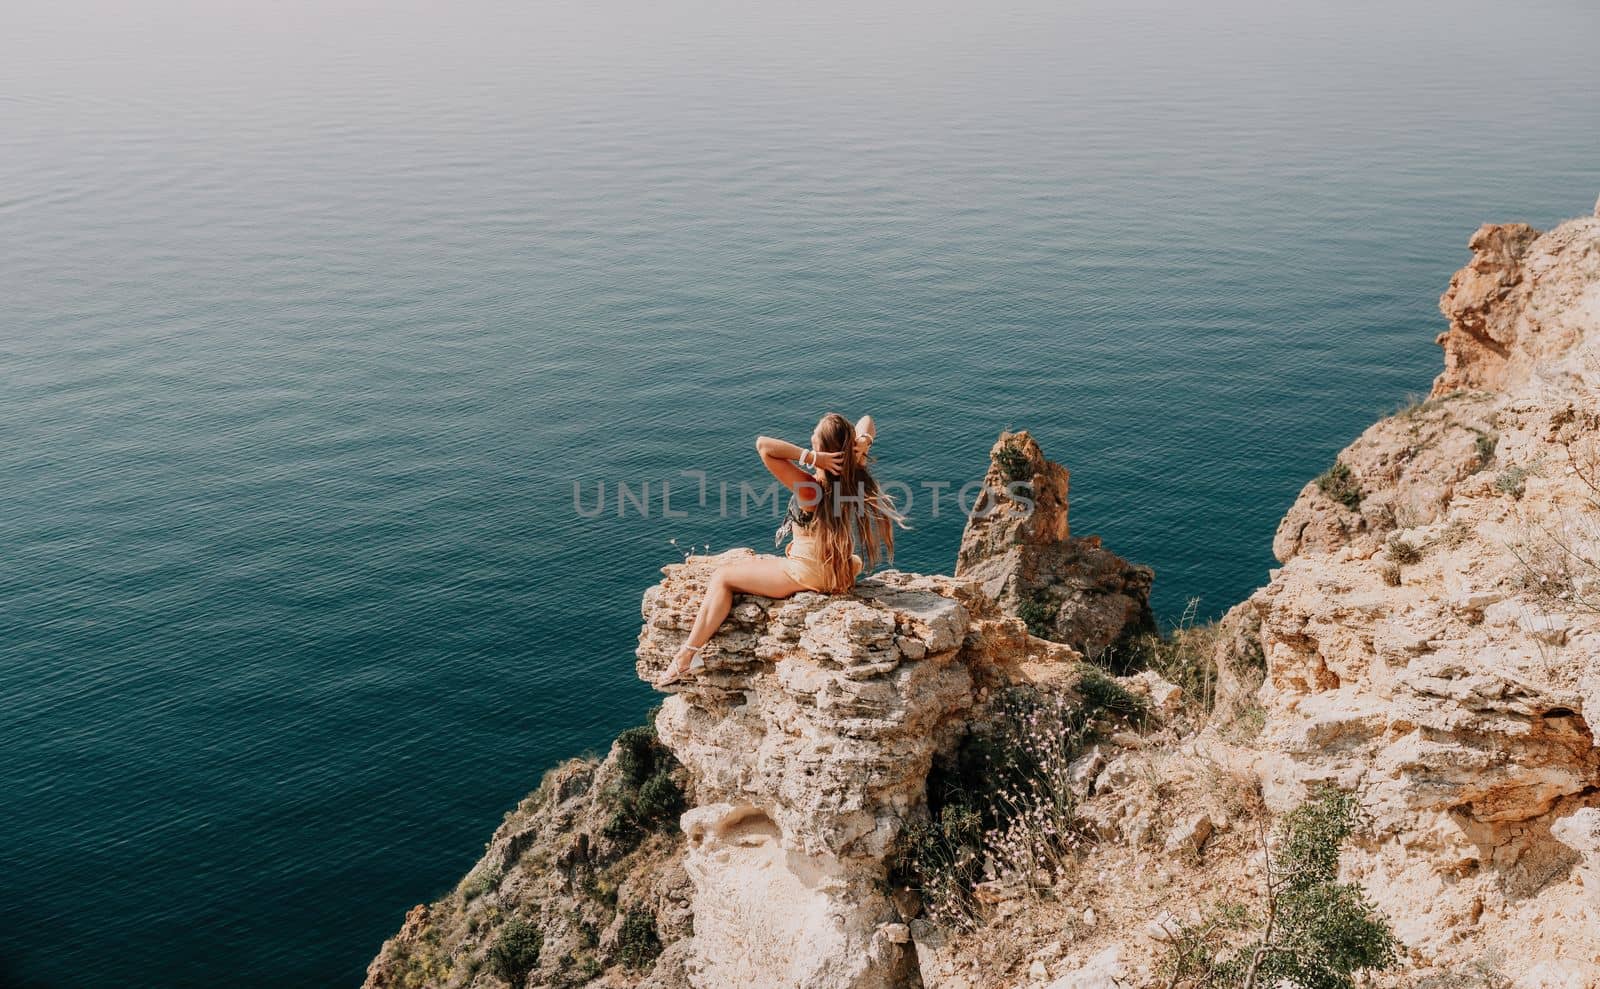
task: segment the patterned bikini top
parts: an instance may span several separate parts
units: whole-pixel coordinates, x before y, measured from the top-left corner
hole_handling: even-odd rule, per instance
[[[815,520],[815,511],[803,509],[799,503],[797,494],[792,494],[788,504],[784,520],[775,532],[775,546],[781,545],[786,535],[792,538],[796,534],[796,530],[809,528]]]

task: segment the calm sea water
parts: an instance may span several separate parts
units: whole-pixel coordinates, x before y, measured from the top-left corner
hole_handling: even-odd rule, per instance
[[[469,866],[499,818],[557,758],[602,747],[653,703],[631,670],[640,594],[683,544],[770,546],[770,517],[718,518],[715,484],[762,479],[751,440],[760,431],[802,439],[823,410],[878,416],[883,476],[914,485],[902,567],[947,571],[961,530],[959,512],[932,513],[923,484],[978,477],[997,429],[1024,425],[1073,470],[1073,527],[1158,570],[1158,610],[1170,622],[1193,596],[1213,616],[1264,580],[1274,525],[1302,483],[1369,422],[1428,385],[1439,364],[1435,302],[1480,221],[1554,221],[1588,211],[1600,186],[1593,5],[1388,2],[646,3],[10,3],[0,10],[0,508],[0,984],[52,987],[350,986],[408,906],[441,893]],[[615,513],[616,481],[652,484],[652,517]],[[604,516],[574,511],[573,481],[608,486]],[[699,469],[714,486],[700,509],[678,471]],[[676,518],[660,517],[659,483],[673,478]]]

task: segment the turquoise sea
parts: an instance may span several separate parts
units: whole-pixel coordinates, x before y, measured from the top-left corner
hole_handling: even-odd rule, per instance
[[[1589,211],[1600,188],[1600,12],[1590,2],[1074,2],[414,2],[9,0],[0,17],[0,986],[146,989],[352,986],[406,909],[451,887],[502,816],[557,758],[603,747],[654,702],[632,673],[640,594],[685,545],[771,547],[771,515],[717,512],[718,484],[764,481],[751,442],[761,431],[802,440],[824,410],[877,416],[882,474],[915,493],[897,563],[921,571],[951,567],[963,519],[922,485],[974,480],[998,429],[1027,426],[1072,472],[1072,525],[1156,570],[1159,614],[1214,616],[1265,580],[1273,527],[1300,487],[1371,421],[1427,388],[1439,365],[1437,300],[1481,221],[1553,222]],[[616,510],[616,483],[651,484],[651,515]],[[710,497],[702,508],[684,471],[706,471]],[[661,516],[662,481],[682,516]]]

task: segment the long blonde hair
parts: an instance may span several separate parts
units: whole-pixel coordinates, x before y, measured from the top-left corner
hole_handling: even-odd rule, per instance
[[[832,577],[835,588],[848,589],[855,576],[851,555],[858,547],[866,569],[870,569],[881,560],[893,560],[895,525],[906,525],[888,495],[881,491],[866,462],[857,459],[855,427],[847,417],[830,412],[820,420],[817,430],[818,449],[824,452],[844,452],[839,474],[817,485],[821,498],[812,509],[814,520],[812,525],[823,568]]]

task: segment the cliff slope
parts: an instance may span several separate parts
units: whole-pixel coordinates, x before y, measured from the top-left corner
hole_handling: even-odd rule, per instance
[[[1274,550],[1283,565],[1243,608],[1258,626],[1269,675],[1259,697],[1267,712],[1257,768],[1271,802],[1281,807],[1323,779],[1357,791],[1376,821],[1376,837],[1347,863],[1391,915],[1417,963],[1454,962],[1491,953],[1516,964],[1516,985],[1600,985],[1600,886],[1595,885],[1600,769],[1593,728],[1600,708],[1600,250],[1600,218],[1582,218],[1541,235],[1522,224],[1484,226],[1470,240],[1475,257],[1453,279],[1440,304],[1451,325],[1440,337],[1447,363],[1428,400],[1375,424],[1341,453],[1328,474],[1306,486],[1278,529]]]

